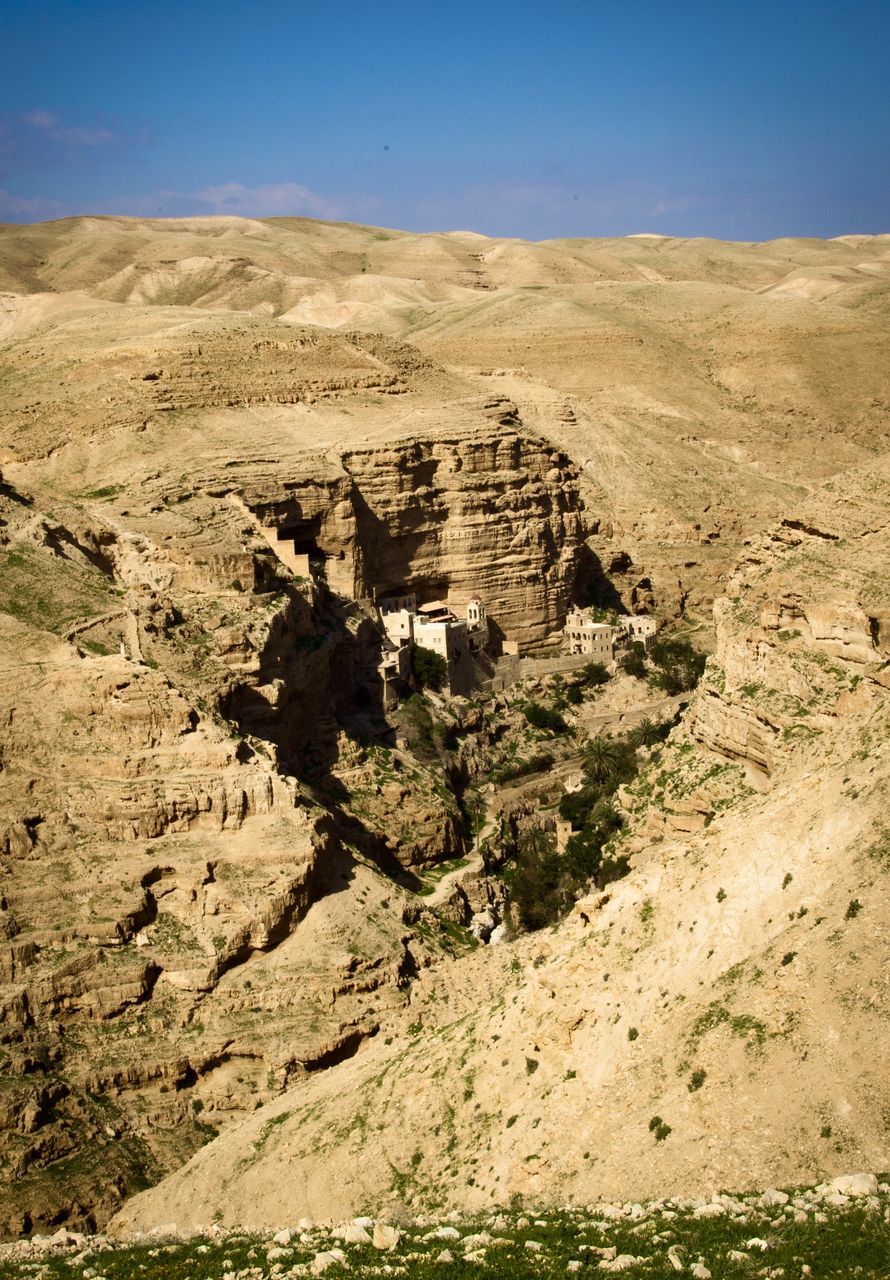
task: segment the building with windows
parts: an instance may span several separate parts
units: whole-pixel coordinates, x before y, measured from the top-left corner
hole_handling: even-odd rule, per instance
[[[607,665],[612,664],[614,653],[614,644],[617,629],[610,624],[594,621],[587,610],[575,609],[567,614],[564,633],[564,641],[568,653],[588,656],[591,660]]]
[[[377,602],[380,620],[388,644],[396,650],[404,650],[410,667],[410,649],[413,644],[429,649],[445,659],[448,671],[449,693],[467,693],[473,686],[472,653],[484,651],[488,643],[489,628],[484,604],[479,596],[473,596],[466,606],[466,619],[459,619],[445,600],[434,600],[418,606],[415,593],[405,592],[380,598]],[[388,660],[389,667],[393,670],[393,657],[390,653]]]
[[[627,615],[618,621],[629,644],[642,643],[646,650],[650,649],[655,639],[657,627],[656,620],[649,615]]]

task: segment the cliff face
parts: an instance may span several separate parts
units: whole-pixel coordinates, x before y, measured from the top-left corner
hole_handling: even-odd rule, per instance
[[[395,443],[387,448],[348,451],[340,459],[344,476],[320,482],[316,476],[288,483],[289,496],[276,498],[244,490],[244,500],[267,528],[274,528],[280,540],[324,557],[325,577],[333,590],[345,596],[367,600],[408,589],[416,591],[421,601],[443,597],[459,611],[474,592],[483,596],[491,621],[503,636],[525,647],[547,641],[561,628],[582,565],[585,529],[576,469],[565,455],[539,438],[524,436],[507,426]],[[487,408],[509,422],[516,416],[514,406],[497,402]]]
[[[820,739],[835,732],[842,722],[863,712],[888,686],[890,598],[884,561],[887,463],[840,476],[792,514],[749,545],[730,582],[730,594],[716,605],[717,650],[689,720],[690,732],[701,745],[748,768],[750,777],[761,786],[788,768],[790,743],[813,750]]]
[[[394,875],[463,853],[467,829],[438,757],[373,746],[386,727],[367,692],[381,646],[369,599],[402,586],[461,605],[477,590],[505,635],[527,645],[545,639],[560,625],[582,560],[583,520],[574,470],[563,455],[516,428],[510,405],[465,405],[465,428],[370,448],[291,454],[287,462],[256,456],[236,471],[207,460],[193,474],[152,473],[141,486],[91,488],[87,500],[0,486],[0,572],[9,611],[0,616],[0,802],[0,1053],[15,1083],[0,1112],[0,1227],[16,1233],[64,1216],[72,1223],[102,1221],[129,1190],[176,1167],[209,1136],[303,1076],[353,1054],[400,1007],[415,976],[450,942],[418,899],[373,869],[372,860]],[[299,553],[310,555],[312,574],[294,578]]]
[[[629,819],[620,846],[633,860],[629,876],[582,900],[561,927],[424,974],[399,1036],[310,1084],[300,1099],[280,1100],[228,1133],[160,1186],[129,1203],[117,1221],[121,1228],[204,1222],[224,1183],[229,1223],[269,1225],[301,1216],[344,1216],[404,1203],[474,1210],[522,1197],[536,1205],[672,1194],[712,1195],[719,1189],[790,1185],[886,1164],[890,1131],[887,1118],[888,995],[886,941],[890,918],[887,797],[890,792],[890,703],[883,624],[890,599],[886,513],[890,463],[839,478],[751,546],[718,613],[719,647],[684,719],[621,798]]]

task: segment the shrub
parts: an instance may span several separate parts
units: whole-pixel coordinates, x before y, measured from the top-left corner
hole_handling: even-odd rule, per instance
[[[592,662],[587,664],[582,668],[581,673],[584,684],[588,686],[594,687],[603,685],[609,681],[610,677],[606,668],[602,663],[596,662]]]
[[[412,650],[412,669],[416,683],[421,688],[430,688],[437,691],[442,689],[447,680],[448,672],[447,662],[443,656],[423,646],[415,645]]]
[[[645,647],[639,642],[634,642],[629,651],[620,657],[618,665],[623,672],[638,679],[645,679],[647,674]]]
[[[555,733],[562,733],[567,731],[566,722],[558,712],[545,707],[537,703],[532,702],[525,705],[523,709],[526,719],[533,727]]]
[[[695,688],[703,673],[706,660],[705,655],[696,651],[687,639],[665,639],[655,641],[650,651],[652,662],[659,669],[652,675],[652,683],[670,696]]]
[[[553,764],[553,756],[546,752],[539,752],[526,759],[521,759],[506,763],[499,768],[492,771],[490,777],[493,782],[506,782],[529,774],[546,770]]]
[[[687,1087],[689,1092],[693,1092],[699,1090],[705,1082],[707,1072],[703,1069],[699,1068],[694,1071],[691,1076]]]
[[[633,1042],[637,1040],[639,1035],[638,1029],[635,1027],[630,1027],[627,1033],[627,1037],[630,1042]]]
[[[845,913],[845,919],[848,920],[855,918],[862,909],[862,905],[859,899],[854,898],[849,903]]]

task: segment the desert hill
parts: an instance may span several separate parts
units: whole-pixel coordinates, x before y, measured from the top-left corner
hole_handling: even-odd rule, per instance
[[[797,1180],[887,1164],[886,995],[887,578],[890,236],[737,244],[650,236],[530,243],[459,233],[428,235],[305,220],[91,218],[0,228],[0,1057],[0,1220],[11,1235],[61,1222],[100,1225],[134,1192],[174,1174],[121,1211],[124,1224],[188,1221],[256,1222],[359,1211],[372,1201],[486,1207],[520,1195],[536,1203]],[[482,844],[548,821],[590,737],[678,705],[627,674],[563,707],[566,735],[532,728],[522,707],[563,698],[562,676],[504,684],[482,663],[478,697],[424,695],[382,708],[375,597],[407,587],[461,611],[480,592],[500,635],[532,663],[555,653],[572,603],[647,612],[712,654],[703,681],[665,744],[637,750],[638,778],[617,794],[629,876],[582,897],[562,925],[479,947],[469,921],[503,916],[508,889]]]
[[[600,522],[674,609],[681,601],[703,618],[744,537],[775,517],[808,486],[887,447],[885,358],[890,320],[886,310],[890,236],[738,244],[637,235],[620,240],[526,242],[461,235],[423,235],[302,219],[247,220],[227,217],[155,221],[105,217],[0,229],[1,286],[12,291],[0,304],[13,342],[66,316],[60,341],[67,352],[105,331],[151,358],[186,338],[178,314],[191,326],[195,312],[250,312],[261,322],[389,334],[406,339],[435,364],[515,402],[578,461]],[[254,395],[281,396],[274,379]],[[229,332],[242,361],[254,354]],[[192,377],[191,357],[186,352],[178,375]],[[666,543],[694,544],[678,550],[666,557]],[[63,382],[62,369],[43,373]]]
[[[391,1045],[376,1043],[354,1061],[272,1104],[204,1150],[176,1175],[126,1206],[117,1222],[123,1230],[175,1221],[186,1228],[212,1220],[257,1226],[322,1216],[437,1206],[476,1211],[512,1202],[586,1204],[600,1197],[713,1195],[721,1188],[789,1184],[835,1165],[883,1167],[887,1154],[887,905],[888,683],[890,606],[885,504],[890,474],[886,463],[821,493],[770,534],[739,569],[731,598],[719,612],[717,653],[682,727],[627,800],[635,816],[626,836],[636,850],[633,873],[604,892],[581,899],[563,927],[428,971]],[[679,830],[675,817],[694,811],[707,817],[700,831]],[[661,789],[662,827],[656,828],[648,788]],[[653,1132],[653,1116],[670,1132]]]

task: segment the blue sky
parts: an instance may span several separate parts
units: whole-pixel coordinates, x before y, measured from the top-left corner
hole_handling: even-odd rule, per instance
[[[342,0],[337,4],[248,0],[0,0],[0,220],[22,222],[80,213],[305,215],[421,230],[469,228],[491,234],[540,238],[647,231],[741,239],[890,231],[890,0],[652,3],[647,0],[454,1]]]

